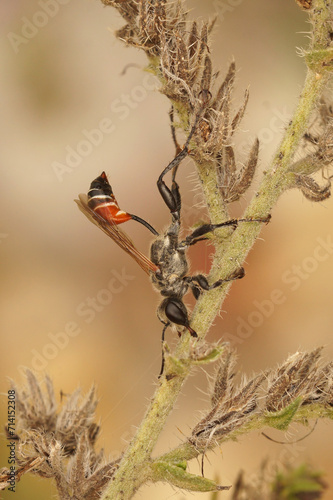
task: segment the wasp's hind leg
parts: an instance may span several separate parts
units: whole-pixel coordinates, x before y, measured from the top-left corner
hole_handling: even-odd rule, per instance
[[[171,192],[173,196],[176,201],[177,207],[177,211],[180,215],[181,207],[181,197],[178,184],[176,181],[176,176],[180,162],[172,169],[172,181]],[[172,106],[169,112],[170,122],[171,133],[173,141],[175,146],[176,156],[181,153],[182,149],[177,140],[175,127],[174,124],[174,107]]]
[[[158,178],[157,185],[161,195],[165,203],[176,220],[179,220],[180,216],[180,195],[178,185],[175,180],[176,173],[179,166],[182,161],[189,153],[189,144],[195,132],[203,110],[203,107],[201,106],[195,118],[194,124],[193,124],[184,146],[181,150],[176,138],[175,129],[173,122],[173,109],[171,110],[170,115],[172,136],[176,147],[176,156],[164,169]],[[172,178],[172,185],[171,190],[166,184],[163,178],[171,170],[173,171]]]
[[[159,177],[157,183],[158,188],[161,195],[164,201],[171,213],[175,219],[180,219],[181,199],[178,185],[175,180],[175,176],[179,165],[184,158],[188,155],[188,144],[186,143],[185,148],[179,152],[176,156],[163,171]],[[171,189],[167,186],[162,177],[171,170],[173,170],[172,183]],[[193,135],[191,133],[189,137]]]
[[[182,150],[182,149],[177,140],[176,133],[176,131],[174,123],[174,107],[172,106],[169,112],[170,124],[172,139],[174,143],[176,152],[176,157]]]

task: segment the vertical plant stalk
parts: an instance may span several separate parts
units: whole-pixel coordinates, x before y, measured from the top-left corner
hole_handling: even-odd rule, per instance
[[[320,79],[309,69],[301,96],[292,120],[287,129],[285,136],[279,149],[256,194],[242,217],[247,218],[263,218],[269,214],[280,196],[290,185],[293,178],[290,174],[289,167],[298,144],[306,130],[309,118],[327,80],[323,75]],[[215,245],[216,251],[211,270],[210,278],[212,282],[229,275],[243,262],[251,249],[261,230],[263,224],[251,222],[240,224],[231,237],[227,249],[217,240]],[[193,327],[199,334],[207,331],[218,312],[230,286],[229,284],[225,286],[204,294],[195,307],[192,322]]]
[[[332,28],[331,7],[325,0],[314,0],[312,13],[313,39],[310,50],[306,55],[308,66],[308,72],[298,105],[280,146],[257,192],[246,211],[243,217],[267,217],[280,196],[293,183],[293,174],[290,167],[294,154],[307,127],[311,114],[315,107],[329,76],[329,72],[332,68],[332,53],[327,47]],[[118,469],[105,491],[102,500],[126,500],[131,498],[142,484],[154,478],[151,455],[158,438],[172,409],[190,370],[191,362],[190,358],[193,340],[187,335],[182,335],[175,352],[175,375],[171,378],[162,378],[139,429],[125,452]],[[227,247],[216,238],[216,252],[210,276],[212,281],[224,278],[236,270],[244,260],[254,243],[260,232],[262,223],[242,223],[234,232]],[[197,331],[200,341],[206,333],[219,310],[229,288],[228,284],[215,290],[205,293],[196,305],[192,318],[192,327]],[[210,176],[210,183],[206,183],[206,173],[211,171],[211,165],[200,163],[198,169],[212,222],[217,222],[221,200],[214,177]]]

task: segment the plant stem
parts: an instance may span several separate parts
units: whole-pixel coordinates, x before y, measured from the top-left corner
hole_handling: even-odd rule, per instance
[[[302,94],[292,120],[287,129],[285,136],[277,153],[257,192],[242,217],[247,218],[263,218],[269,214],[280,196],[290,184],[290,176],[289,167],[297,146],[306,130],[309,118],[321,93],[322,89],[328,78],[323,75],[320,79],[309,69]],[[210,275],[211,282],[226,277],[236,270],[245,259],[259,234],[262,227],[261,223],[250,222],[240,224],[231,237],[227,248],[224,242],[219,242],[217,238],[215,245],[216,251]],[[227,284],[203,295],[196,305],[192,318],[192,327],[200,334],[205,334],[218,312],[230,286]]]
[[[150,479],[149,475],[150,469],[150,461],[151,453],[164,426],[167,418],[181,389],[183,382],[187,374],[186,370],[183,375],[168,381],[164,378],[156,391],[141,425],[136,435],[124,455],[119,469],[114,476],[107,493],[101,498],[104,500],[121,500],[130,499],[141,484]]]

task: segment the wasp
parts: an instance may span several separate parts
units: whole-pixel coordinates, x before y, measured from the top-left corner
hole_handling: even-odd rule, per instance
[[[174,131],[172,127],[173,136],[178,152],[172,161],[164,168],[157,181],[157,186],[163,200],[171,213],[171,223],[163,234],[159,234],[149,223],[137,216],[126,212],[120,209],[104,171],[92,182],[87,195],[81,194],[76,202],[80,210],[96,225],[110,237],[137,262],[144,271],[149,275],[154,286],[160,293],[163,299],[157,310],[157,316],[164,326],[162,333],[162,346],[166,329],[170,326],[175,326],[179,335],[186,329],[192,337],[197,337],[195,330],[191,327],[188,312],[183,301],[183,297],[190,288],[196,300],[202,292],[214,289],[229,281],[239,279],[245,275],[242,267],[225,279],[220,279],[211,284],[203,274],[190,275],[186,252],[189,247],[200,241],[208,239],[208,234],[219,228],[229,226],[235,228],[239,222],[266,222],[270,219],[232,219],[216,224],[207,223],[198,227],[184,239],[180,241],[181,217],[181,197],[179,187],[176,181],[176,173],[181,162],[189,153],[189,145],[198,121],[197,117],[182,150],[175,141]],[[138,250],[128,236],[119,226],[132,219],[142,224],[156,236],[150,247],[150,259]],[[165,175],[172,170],[172,184],[169,188],[164,180]],[[164,358],[162,355],[162,366],[160,376],[163,372]]]

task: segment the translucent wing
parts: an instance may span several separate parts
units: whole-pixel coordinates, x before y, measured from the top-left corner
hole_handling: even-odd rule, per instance
[[[150,272],[156,272],[160,269],[136,248],[130,239],[116,224],[112,224],[112,222],[107,221],[98,214],[93,211],[88,205],[87,195],[81,193],[78,200],[74,200],[83,214],[110,237],[126,252],[132,257],[147,274]]]

